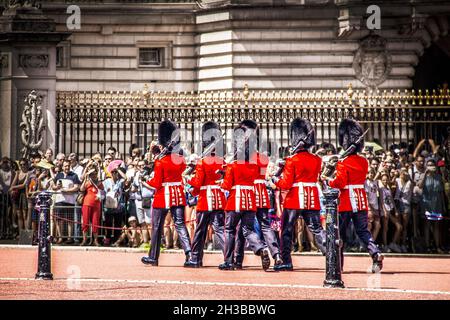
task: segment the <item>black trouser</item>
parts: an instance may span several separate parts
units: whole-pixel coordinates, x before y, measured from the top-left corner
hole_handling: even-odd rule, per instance
[[[125,223],[125,213],[123,209],[106,209],[105,216],[104,214],[105,220],[105,226],[108,227],[112,227],[115,229],[106,229],[105,238],[109,238],[113,241],[116,241],[120,236],[122,231],[121,229]]]
[[[224,253],[224,228],[225,220],[223,211],[203,211],[201,212],[197,212],[196,218],[196,222],[197,222],[192,245],[192,254],[191,261],[194,263],[201,263],[203,258],[204,249],[204,244],[207,236],[208,230],[208,226],[211,224],[219,242],[219,246]]]
[[[279,245],[275,231],[270,227],[269,216],[269,208],[258,208],[256,213],[256,217],[259,223],[261,230],[263,241],[268,247],[273,258],[280,253]],[[236,241],[236,250],[235,248],[236,263],[242,263],[243,261],[244,253],[245,239],[242,232],[242,228],[239,228]]]
[[[242,227],[242,223],[238,223],[237,231],[235,239],[235,249],[234,253],[235,257],[234,260],[236,264],[241,264],[243,263],[245,247],[245,243],[246,241],[244,236]]]
[[[380,251],[368,229],[368,215],[367,211],[362,211],[354,212],[348,211],[350,212],[339,212],[339,229],[340,235],[346,235],[346,231],[349,226],[350,221],[353,221],[353,225],[356,233],[363,244],[367,249],[372,257],[381,252]],[[341,266],[343,267],[344,263],[344,259],[343,250],[346,241],[346,237],[342,236],[343,245],[341,252]]]
[[[282,216],[281,245],[282,259],[284,263],[292,263],[291,255],[292,247],[292,242],[295,224],[300,215],[304,218],[305,224],[314,235],[318,247],[322,253],[326,253],[326,235],[325,231],[322,227],[320,221],[320,211],[316,210],[304,210],[288,209],[284,209]]]
[[[152,217],[152,229],[151,246],[149,256],[151,259],[158,260],[160,252],[161,239],[163,232],[165,219],[169,209],[161,208],[153,208]],[[185,254],[189,253],[191,250],[190,240],[188,232],[185,223],[185,206],[176,206],[170,208],[170,209],[177,233]]]
[[[260,251],[266,247],[266,246],[256,233],[254,230],[254,223],[256,212],[254,211],[244,211],[240,212],[228,211],[225,218],[225,251],[224,255],[225,261],[231,264],[233,263],[237,228],[239,222],[241,222],[242,230],[243,235],[249,243],[252,250],[255,254],[259,254]]]

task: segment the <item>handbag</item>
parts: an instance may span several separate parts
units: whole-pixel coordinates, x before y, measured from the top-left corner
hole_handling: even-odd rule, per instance
[[[84,205],[83,204],[84,198],[86,194],[86,192],[80,192],[77,197],[76,199],[76,203],[80,206]]]
[[[119,204],[117,199],[116,197],[116,193],[113,191],[106,193],[105,206],[105,208],[110,209],[117,209]]]
[[[147,209],[151,209],[152,205],[152,199],[150,198],[143,198],[142,201],[142,208]]]

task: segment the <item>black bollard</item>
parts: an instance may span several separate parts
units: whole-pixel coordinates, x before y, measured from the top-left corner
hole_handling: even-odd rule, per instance
[[[326,212],[326,278],[324,282],[324,287],[337,288],[345,288],[344,284],[341,278],[341,260],[340,251],[342,246],[342,242],[340,239],[339,230],[338,209],[337,211],[339,191],[337,189],[327,188],[322,192],[325,198]]]
[[[38,204],[40,208],[39,216],[38,237],[39,244],[38,249],[38,271],[35,276],[35,279],[53,280],[53,275],[51,272],[51,246],[50,223],[50,207],[52,203],[52,194],[48,192],[43,192],[38,195]]]

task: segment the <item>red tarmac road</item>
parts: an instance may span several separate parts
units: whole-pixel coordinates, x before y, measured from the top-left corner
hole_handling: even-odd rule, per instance
[[[327,289],[322,287],[325,269],[325,258],[321,256],[293,256],[295,270],[291,272],[262,271],[259,258],[250,253],[246,254],[244,271],[220,271],[217,267],[222,261],[221,254],[205,254],[204,261],[205,268],[199,269],[183,269],[184,253],[162,253],[159,267],[144,266],[140,261],[143,253],[108,250],[104,251],[87,251],[79,249],[60,249],[52,251],[52,270],[55,280],[51,281],[34,280],[37,266],[37,248],[0,248],[0,299],[192,299],[196,300],[209,299],[251,300],[268,299],[441,299],[450,300],[450,258],[389,257],[385,258],[385,267],[381,274],[368,273],[371,263],[370,257],[346,256],[343,278],[346,289]]]

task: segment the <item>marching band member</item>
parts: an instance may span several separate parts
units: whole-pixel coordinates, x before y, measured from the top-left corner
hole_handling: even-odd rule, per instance
[[[267,270],[270,266],[270,254],[268,248],[255,232],[254,228],[254,224],[257,207],[256,203],[254,185],[254,180],[259,177],[259,166],[250,162],[250,158],[256,150],[256,136],[254,130],[248,128],[244,126],[239,126],[233,131],[234,156],[235,160],[227,165],[225,175],[221,187],[230,192],[225,208],[226,212],[225,221],[225,246],[224,263],[218,267],[222,270],[234,270],[233,260],[235,245],[236,229],[239,222],[241,222],[244,236],[255,254],[261,257],[263,270]]]
[[[338,210],[340,214],[340,234],[344,235],[347,228],[351,220],[358,236],[367,248],[373,260],[372,271],[373,273],[381,271],[383,265],[382,262],[384,258],[374,240],[368,230],[368,205],[367,198],[364,186],[368,170],[368,163],[365,158],[357,154],[363,149],[364,143],[362,127],[355,121],[350,119],[343,119],[339,126],[339,143],[346,151],[351,150],[349,155],[338,161],[336,168],[336,176],[334,180],[327,181],[329,186],[340,190],[339,203]],[[341,261],[343,267],[343,249],[341,249]]]
[[[185,265],[185,267],[197,268],[202,266],[203,253],[203,249],[207,234],[209,225],[212,224],[212,227],[219,241],[219,245],[223,252],[224,244],[224,209],[226,202],[225,194],[216,181],[220,179],[220,174],[216,172],[222,169],[225,163],[223,157],[223,140],[219,125],[214,122],[210,121],[203,124],[202,129],[202,146],[205,153],[202,158],[198,161],[195,168],[195,176],[186,183],[193,187],[194,191],[198,195],[197,212],[196,217],[197,223],[193,238],[191,259]]]
[[[250,163],[254,163],[259,167],[258,176],[254,181],[255,193],[256,209],[257,207],[256,216],[259,223],[264,240],[267,245],[276,265],[282,265],[282,260],[280,254],[280,250],[277,238],[274,230],[271,228],[269,220],[269,210],[271,207],[269,195],[267,189],[266,173],[270,160],[268,156],[256,150],[250,158]],[[239,238],[236,244],[236,264],[237,268],[242,268],[243,254],[238,254],[243,252],[245,241],[239,241]],[[252,120],[245,120],[241,122],[241,126],[254,130],[258,141],[259,133],[259,129],[257,123]],[[242,233],[239,232],[238,235]]]
[[[189,261],[191,250],[190,240],[185,223],[185,208],[186,202],[182,178],[182,174],[186,167],[185,161],[182,155],[179,154],[180,147],[179,146],[180,140],[177,126],[171,121],[166,120],[160,123],[158,130],[158,140],[160,145],[164,148],[155,160],[154,165],[154,177],[146,183],[156,190],[153,203],[152,229],[151,246],[148,256],[141,258],[143,263],[149,265],[157,266],[160,252],[160,247],[165,218],[170,209],[179,238],[186,256],[186,260],[185,265]]]
[[[297,118],[291,122],[290,129],[290,134],[292,145],[292,152],[295,153],[286,159],[281,179],[277,177],[273,177],[273,182],[278,189],[289,190],[284,202],[284,209],[282,214],[281,247],[283,264],[274,266],[274,270],[281,271],[287,270],[289,271],[293,270],[291,255],[293,231],[296,222],[301,214],[307,226],[315,236],[318,247],[324,254],[326,250],[325,246],[326,236],[320,222],[320,204],[319,191],[317,182],[320,174],[322,161],[320,157],[309,152],[308,149],[315,144],[315,135],[311,124],[308,120]]]

